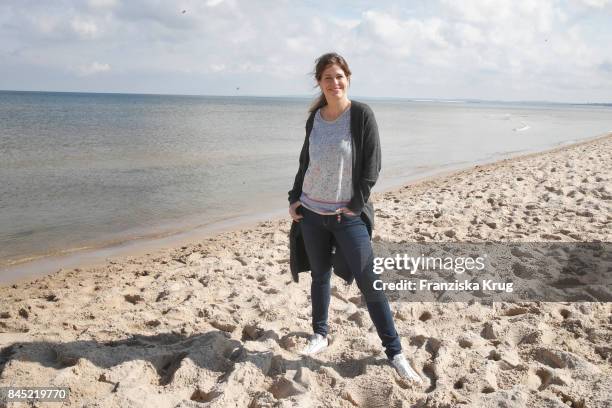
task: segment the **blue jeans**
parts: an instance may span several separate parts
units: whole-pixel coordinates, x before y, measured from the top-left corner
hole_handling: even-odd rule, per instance
[[[384,292],[374,290],[372,284],[378,277],[373,271],[373,251],[366,225],[359,215],[353,217],[342,213],[339,223],[336,215],[321,215],[301,206],[303,218],[300,222],[306,251],[311,268],[312,281],[311,286],[312,316],[312,326],[314,332],[326,336],[328,332],[328,310],[331,296],[332,238],[341,249],[360,290],[364,295],[369,313],[384,347],[387,357],[391,359],[395,355],[401,353],[401,346],[400,339],[395,327],[389,304]]]

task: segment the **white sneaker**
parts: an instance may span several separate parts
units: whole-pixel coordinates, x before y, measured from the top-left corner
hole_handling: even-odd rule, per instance
[[[397,373],[404,379],[415,382],[415,383],[419,384],[423,383],[423,381],[417,372],[412,368],[410,364],[402,353],[398,353],[400,354],[395,355],[391,361],[392,366],[396,369]]]
[[[323,350],[329,345],[327,337],[323,337],[321,334],[315,333],[309,339],[308,343],[300,353],[300,354],[305,355],[313,355],[318,353]]]

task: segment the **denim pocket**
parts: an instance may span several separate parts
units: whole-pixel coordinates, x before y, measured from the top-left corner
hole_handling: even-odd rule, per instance
[[[360,219],[361,217],[361,213],[359,213],[355,215],[350,215],[345,213],[341,213],[341,216],[347,220],[351,220]]]
[[[302,205],[303,206],[297,207],[301,209],[300,213],[303,217],[303,219],[310,218],[315,214],[314,212],[307,208]]]

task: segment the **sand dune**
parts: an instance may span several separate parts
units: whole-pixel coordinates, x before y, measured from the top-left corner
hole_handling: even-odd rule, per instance
[[[287,217],[145,256],[111,260],[103,267],[59,271],[47,277],[0,288],[0,386],[70,386],[70,406],[97,407],[474,407],[608,407],[612,402],[612,308],[610,303],[459,303],[391,302],[405,353],[426,381],[422,388],[403,382],[386,361],[377,336],[355,286],[347,287],[335,277],[330,314],[331,347],[314,358],[303,358],[297,354],[310,332],[309,276],[303,273],[298,284],[292,282],[289,270],[288,234],[291,220]],[[373,240],[375,253],[384,253],[401,242],[466,241],[558,241],[563,242],[612,241],[612,135],[602,138],[484,166],[480,166],[373,195],[377,218]],[[61,406],[56,403],[40,403],[36,406]]]

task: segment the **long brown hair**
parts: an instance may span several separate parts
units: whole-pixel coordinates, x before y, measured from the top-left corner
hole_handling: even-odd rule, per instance
[[[350,84],[351,71],[345,59],[334,51],[323,55],[316,59],[315,64],[315,69],[313,73],[315,80],[316,78],[317,83],[316,87],[320,81],[323,73],[329,66],[334,64],[339,66],[344,72]],[[320,94],[311,105],[309,109],[309,113],[312,113],[323,106],[328,105],[325,96],[322,91]]]

